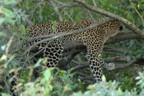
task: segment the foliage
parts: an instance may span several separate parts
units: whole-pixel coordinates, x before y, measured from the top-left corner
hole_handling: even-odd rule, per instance
[[[73,84],[72,78],[68,77],[73,75],[72,74],[68,74],[65,72],[57,69],[56,75],[51,75],[54,73],[54,69],[49,68],[43,72],[43,76],[42,77],[37,79],[33,82],[30,82],[26,83],[19,88],[20,94],[18,95],[21,96],[42,96],[40,95],[47,96],[82,96],[143,96],[144,88],[144,72],[139,72],[139,76],[136,77],[137,81],[138,80],[137,84],[139,87],[141,92],[137,93],[137,89],[133,88],[134,89],[130,91],[124,90],[126,91],[122,91],[120,87],[119,86],[118,87],[119,83],[115,81],[111,82],[110,80],[108,83],[103,75],[103,80],[102,82],[91,85],[89,85],[88,90],[87,90],[84,92],[80,91],[78,92],[74,92],[75,88],[77,87],[79,83],[75,84]],[[21,89],[23,90],[20,91],[20,89]]]
[[[116,72],[112,72],[107,76],[110,81],[115,76],[111,74],[117,74],[117,81],[111,81],[107,82],[103,76],[103,82],[95,84],[89,86],[86,91],[87,84],[79,79],[75,78],[76,76],[68,71],[64,71],[57,69],[47,69],[43,68],[39,71],[41,76],[34,78],[32,72],[36,66],[41,67],[41,59],[33,66],[34,63],[32,62],[27,63],[27,57],[30,62],[31,60],[26,56],[22,56],[22,62],[19,61],[22,54],[19,54],[20,44],[24,34],[26,34],[28,28],[27,27],[34,23],[42,23],[47,21],[52,20],[55,26],[55,21],[58,21],[58,17],[54,9],[49,0],[20,0],[18,3],[18,0],[1,0],[0,3],[0,62],[0,91],[2,90],[3,93],[0,93],[0,95],[5,96],[9,96],[13,94],[11,90],[11,81],[13,81],[15,76],[19,83],[13,86],[13,88],[18,89],[13,91],[20,96],[50,96],[48,95],[57,96],[100,96],[143,96],[144,92],[144,73],[139,71],[139,76],[136,77],[137,82],[135,87],[135,81],[133,81],[133,77],[135,77],[135,74],[132,74],[133,68],[130,70],[124,70],[120,71],[118,70],[119,74],[123,74],[123,76],[119,76]],[[129,20],[141,28],[144,28],[144,22],[140,16],[144,16],[144,4],[143,0],[85,0],[85,1],[93,6],[95,2],[98,7],[99,7],[108,11],[119,15]],[[88,18],[89,19],[96,19],[104,16],[95,13],[81,7],[77,7],[73,6],[69,7],[64,7],[59,5],[58,11],[59,10],[64,20],[68,20],[74,22],[76,22],[82,19]],[[111,46],[117,48],[122,48],[126,49],[123,55],[131,57],[131,56],[135,56],[137,58],[142,58],[144,55],[144,40],[129,40],[127,41],[123,41]],[[68,3],[73,2],[70,0],[59,0],[59,2]],[[4,80],[6,81],[1,83],[2,78],[8,78]],[[106,56],[112,56],[111,54],[105,55],[106,53],[103,54]],[[131,30],[125,30],[125,32],[129,32]],[[16,73],[16,75],[12,75],[11,73]],[[117,55],[117,52],[112,55]],[[54,31],[56,26],[53,27]]]
[[[19,30],[19,26],[24,19],[25,16],[22,11],[16,8],[15,6],[18,2],[15,0],[1,0],[0,3],[0,42],[1,40],[0,45],[0,90],[1,95],[4,96],[9,96],[9,95],[2,93],[1,93],[4,89],[5,92],[9,92],[9,89],[11,85],[9,85],[9,81],[13,78],[11,76],[10,78],[10,73],[16,70],[14,68],[15,66],[13,65],[17,65],[17,63],[15,59],[15,54],[12,54],[12,51],[14,50],[11,50],[12,46],[11,46],[14,39],[16,40],[15,36],[16,30]],[[12,29],[17,26],[17,29],[15,30]],[[5,84],[8,84],[6,87]],[[9,78],[9,80],[6,79]],[[17,25],[18,23],[19,25]],[[16,48],[15,50],[17,50]]]
[[[29,82],[25,84],[23,84],[25,85],[20,87],[24,90],[20,93],[20,96],[42,96],[40,95],[45,96],[49,96],[47,95],[56,96],[61,96],[62,94],[65,95],[63,94],[67,95],[71,93],[70,92],[74,91],[74,90],[78,85],[79,84],[74,84],[72,80],[72,74],[66,73],[65,71],[61,71],[57,69],[52,69],[51,68],[47,69],[47,70],[43,72],[43,76],[42,77],[37,79],[37,80],[33,82]],[[54,76],[53,72],[57,70],[57,71]]]

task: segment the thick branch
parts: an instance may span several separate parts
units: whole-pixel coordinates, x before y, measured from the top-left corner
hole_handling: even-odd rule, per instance
[[[135,34],[131,32],[127,32],[129,33],[121,33],[116,36],[109,39],[106,43],[106,44],[110,44],[115,43],[121,41],[135,39],[142,39],[140,36]]]
[[[143,38],[144,38],[144,32],[143,32],[137,27],[132,23],[125,19],[117,15],[104,10],[99,8],[95,6],[90,6],[92,5],[87,4],[81,0],[75,0],[76,2],[80,4],[86,8],[90,10],[101,14],[106,16],[111,17],[120,21],[124,23],[129,29],[133,30],[133,32],[134,32]]]
[[[65,52],[64,51],[64,56],[68,56],[66,55],[73,53],[74,50],[74,52],[77,51],[82,51],[80,52],[85,51],[86,51],[86,46],[81,43],[74,41],[70,41],[72,42],[65,43],[63,44]],[[116,36],[109,39],[106,43],[107,44],[112,44],[120,41],[127,40],[136,39],[140,39],[139,36],[131,32],[127,33],[121,33]],[[109,50],[110,52],[114,51],[114,52],[118,51],[116,52],[121,52],[124,50],[114,49],[116,50],[110,49],[108,49],[104,47],[104,51],[105,51]],[[36,50],[35,46],[31,51],[32,51]],[[69,51],[70,50],[72,51]]]
[[[116,36],[109,39],[105,44],[107,45],[108,44],[112,44],[120,41],[129,40],[135,39],[139,39],[141,38],[137,35],[131,32],[127,32],[129,33],[121,33]],[[81,49],[85,49],[86,51],[86,46],[85,46],[81,43],[73,41],[71,42],[70,42],[67,44],[68,43],[64,44],[64,49],[66,50],[77,49],[75,50],[80,49],[83,51],[85,51]],[[122,51],[124,50],[119,50],[115,49],[115,51],[123,52]],[[105,48],[104,48],[104,50],[110,50]]]
[[[134,58],[133,58],[130,60],[124,56],[125,57],[115,56],[117,57],[105,58],[104,61],[108,63],[111,62],[127,62],[125,63],[120,63],[122,64],[118,63],[120,64],[115,64],[115,69],[111,69],[113,70],[127,67],[135,63],[136,59]],[[80,70],[81,69],[89,66],[89,63],[85,62],[79,62],[79,64],[75,67],[70,70],[73,72],[77,71],[75,70]]]

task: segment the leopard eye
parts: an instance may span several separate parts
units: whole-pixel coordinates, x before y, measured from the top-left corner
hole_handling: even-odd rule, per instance
[[[120,26],[119,29],[120,31],[123,30],[123,26]]]

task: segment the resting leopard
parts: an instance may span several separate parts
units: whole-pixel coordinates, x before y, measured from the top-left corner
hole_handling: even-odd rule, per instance
[[[70,41],[77,41],[81,43],[86,46],[87,52],[87,56],[89,64],[90,69],[94,76],[96,81],[97,82],[101,81],[102,76],[102,72],[100,60],[99,56],[103,48],[105,42],[111,37],[115,36],[122,28],[120,22],[114,19],[108,18],[103,18],[97,21],[85,20],[84,20],[77,22],[79,23],[74,24],[70,22],[65,22],[65,21],[54,24],[51,22],[50,22],[43,24],[38,24],[33,26],[29,29],[28,33],[30,37],[34,37],[48,35],[52,33],[61,32],[63,32],[77,30],[85,28],[95,23],[101,23],[96,25],[98,26],[93,27],[82,32],[77,33],[66,36],[59,38],[56,39],[52,41],[48,41],[38,44],[37,46],[39,50],[42,50],[43,56],[47,58],[47,66],[49,67],[53,67],[57,66],[60,59],[64,51],[63,43],[67,43]],[[34,44],[40,40],[35,40],[34,42],[30,43],[30,46]],[[56,27],[54,31],[53,25],[54,26]]]

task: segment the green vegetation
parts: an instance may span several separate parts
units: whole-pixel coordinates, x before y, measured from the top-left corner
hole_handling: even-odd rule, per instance
[[[44,65],[46,61],[45,62],[45,58],[35,58],[31,55],[25,55],[23,49],[23,45],[25,40],[29,39],[27,35],[28,29],[32,24],[45,23],[50,20],[53,21],[54,25],[55,25],[53,29],[56,30],[56,26],[55,22],[60,20],[61,17],[63,21],[69,21],[76,22],[83,19],[90,19],[95,20],[104,16],[95,12],[93,12],[81,6],[76,6],[73,2],[75,0],[55,0],[55,6],[49,1],[54,1],[52,0],[2,0],[0,2],[0,95],[5,96],[11,96],[14,94],[18,96],[143,96],[144,92],[144,40],[135,36],[136,38],[121,40],[113,44],[107,44],[106,47],[118,49],[116,52],[104,50],[102,57],[106,58],[110,57],[119,56],[126,56],[123,58],[127,60],[116,61],[116,64],[120,64],[124,65],[128,63],[131,66],[119,68],[112,71],[104,71],[105,77],[103,75],[103,81],[99,83],[94,84],[91,82],[86,82],[85,78],[91,79],[90,76],[91,76],[88,69],[84,68],[75,72],[71,72],[73,68],[78,64],[74,63],[77,61],[81,61],[81,59],[85,59],[82,54],[74,58],[74,61],[69,66],[69,70],[63,70],[56,68],[52,68],[46,69]],[[85,0],[87,4],[101,8],[110,12],[118,15],[128,20],[134,24],[143,31],[144,29],[144,0]],[[39,75],[36,79],[33,73],[36,67],[40,67],[38,71]],[[123,33],[128,33],[132,34],[132,31],[126,28],[125,28]],[[84,73],[87,75],[83,78],[76,73]],[[32,62],[36,59],[36,62]]]

